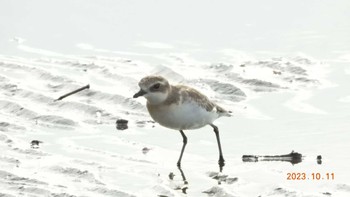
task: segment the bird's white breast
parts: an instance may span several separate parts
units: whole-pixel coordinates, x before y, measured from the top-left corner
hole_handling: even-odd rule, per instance
[[[153,105],[147,104],[148,111],[153,119],[161,125],[169,128],[179,130],[196,129],[204,126],[211,123],[219,117],[215,110],[211,111],[207,111],[205,108],[201,107],[196,103],[192,101],[193,102],[187,102],[179,103],[168,105]]]

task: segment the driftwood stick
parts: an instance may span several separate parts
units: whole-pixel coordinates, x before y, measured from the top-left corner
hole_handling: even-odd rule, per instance
[[[296,164],[302,162],[303,157],[302,154],[292,151],[291,153],[283,155],[263,155],[265,156],[257,155],[243,155],[242,158],[243,162],[250,162],[267,161],[280,161],[289,162],[292,164]]]
[[[76,93],[77,93],[85,89],[89,89],[90,87],[89,83],[88,85],[82,87],[78,89],[73,91],[61,96],[57,99],[55,101],[61,100],[64,99],[64,98]]]

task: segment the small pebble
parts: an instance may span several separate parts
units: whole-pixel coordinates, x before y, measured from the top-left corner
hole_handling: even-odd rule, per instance
[[[170,172],[169,175],[168,175],[170,180],[174,180],[173,179],[175,175],[173,172]]]
[[[126,124],[128,124],[128,120],[122,119],[118,119],[116,122],[116,126],[117,130],[123,130],[128,129],[128,125]]]
[[[321,165],[322,163],[322,157],[323,156],[319,155],[317,157],[317,164]]]
[[[146,154],[152,149],[145,147],[142,149],[142,153],[145,154]]]
[[[31,144],[31,148],[35,149],[39,148],[39,144],[44,142],[37,140],[32,140],[30,144]]]

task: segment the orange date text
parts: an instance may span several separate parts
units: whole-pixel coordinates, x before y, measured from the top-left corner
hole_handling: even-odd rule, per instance
[[[335,178],[335,174],[333,173],[305,173],[293,172],[291,173],[287,173],[287,180],[334,180]]]

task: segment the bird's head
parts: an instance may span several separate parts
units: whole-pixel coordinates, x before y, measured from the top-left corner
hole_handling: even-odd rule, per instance
[[[170,91],[170,85],[168,81],[164,78],[160,76],[148,76],[143,78],[142,78],[138,84],[140,88],[140,91],[136,93],[133,97],[134,98],[141,97],[139,96],[144,96],[147,100],[149,104],[154,105],[160,104],[166,100]]]

